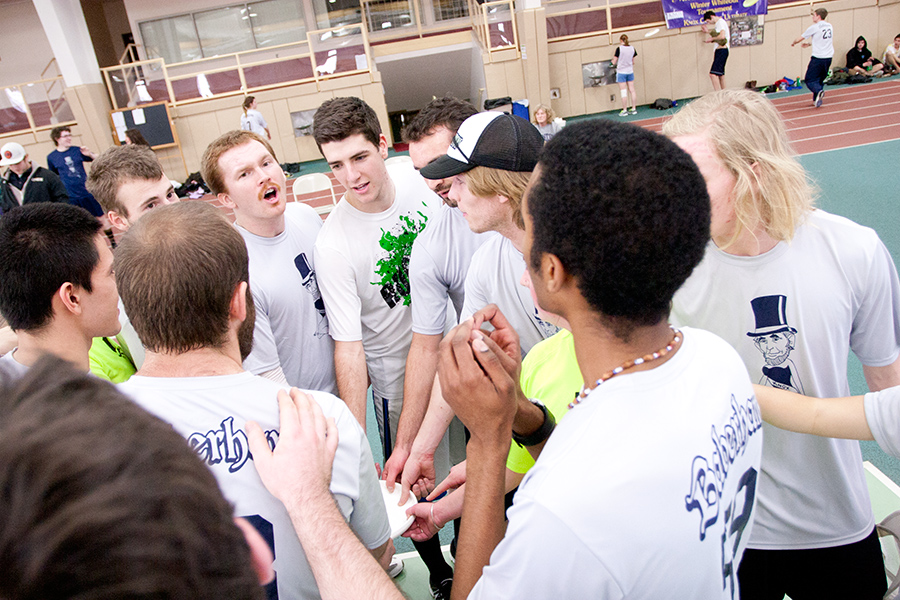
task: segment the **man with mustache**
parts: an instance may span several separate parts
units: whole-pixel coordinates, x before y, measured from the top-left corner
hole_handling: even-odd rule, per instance
[[[268,141],[251,132],[236,130],[224,134],[210,144],[204,153],[201,170],[205,180],[224,206],[234,209],[236,228],[245,241],[250,259],[251,286],[257,311],[253,347],[243,366],[252,373],[300,388],[336,392],[333,356],[334,349],[314,267],[313,248],[322,225],[321,219],[309,205],[294,202],[287,208],[285,176]]]

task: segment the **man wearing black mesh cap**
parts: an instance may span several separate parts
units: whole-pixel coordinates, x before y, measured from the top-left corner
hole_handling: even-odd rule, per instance
[[[437,159],[419,171],[427,179],[453,178],[449,197],[457,202],[471,229],[477,233],[492,231],[502,234],[485,242],[473,255],[465,286],[465,301],[460,320],[464,320],[489,303],[497,304],[519,336],[523,354],[540,341],[556,333],[557,327],[542,320],[538,315],[528,288],[519,284],[526,267],[521,250],[525,235],[521,209],[521,200],[530,175],[536,164],[544,140],[532,125],[520,117],[497,112],[482,112],[468,118],[460,127],[446,155]]]

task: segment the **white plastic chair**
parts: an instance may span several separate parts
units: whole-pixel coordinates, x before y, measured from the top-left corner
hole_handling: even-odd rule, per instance
[[[407,163],[412,165],[412,159],[407,155],[396,155],[388,158],[384,161],[386,165],[403,164]]]
[[[313,173],[297,177],[293,182],[292,189],[296,201],[300,195],[302,195],[327,190],[331,193],[332,205],[327,205],[314,207],[318,214],[325,214],[330,213],[337,201],[332,182],[328,175],[321,173]]]

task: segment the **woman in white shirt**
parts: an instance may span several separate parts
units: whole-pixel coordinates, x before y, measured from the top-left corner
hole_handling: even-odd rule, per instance
[[[241,129],[253,132],[266,137],[266,139],[272,139],[267,126],[267,123],[262,115],[257,109],[257,104],[254,96],[247,96],[243,103],[243,114],[241,118]]]
[[[620,37],[621,45],[616,49],[614,57],[612,59],[612,63],[617,69],[616,79],[620,88],[623,110],[618,114],[625,117],[629,114],[627,106],[629,92],[631,96],[631,115],[636,114],[636,99],[634,79],[634,60],[637,55],[636,51],[629,43],[628,36],[623,33]]]

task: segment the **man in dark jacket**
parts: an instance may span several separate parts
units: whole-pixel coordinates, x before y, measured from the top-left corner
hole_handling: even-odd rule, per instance
[[[5,213],[16,206],[38,202],[68,202],[68,196],[65,188],[59,176],[47,169],[32,164],[23,146],[15,142],[9,142],[0,149],[0,167],[9,167],[0,179],[0,213]]]

